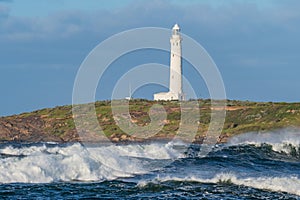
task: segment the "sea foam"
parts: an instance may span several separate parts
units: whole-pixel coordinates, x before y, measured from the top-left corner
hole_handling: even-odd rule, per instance
[[[7,146],[0,149],[2,157],[0,160],[0,183],[7,183],[17,182],[30,183],[44,183],[58,181],[98,181],[111,180],[122,177],[129,177],[138,174],[143,174],[155,169],[155,167],[160,167],[166,164],[165,160],[171,160],[183,156],[178,151],[174,149],[172,143],[162,144],[153,143],[153,144],[112,145],[87,148],[79,143],[63,146],[55,145],[50,147],[46,145],[36,145],[21,147]],[[162,163],[158,161],[164,160]]]

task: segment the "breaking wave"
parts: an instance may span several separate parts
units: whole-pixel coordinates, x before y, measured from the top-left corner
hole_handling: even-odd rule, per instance
[[[24,147],[18,147],[11,145],[4,147],[0,149],[0,182],[5,183],[17,182],[32,183],[44,183],[58,181],[97,181],[110,180],[122,177],[129,177],[135,174],[141,174],[146,173],[150,170],[153,170],[154,165],[161,160],[165,160],[180,157],[178,151],[174,150],[172,144],[159,144],[127,145],[121,145],[117,146],[113,145],[91,148],[86,148],[79,143],[64,146],[43,144],[37,145],[31,145]]]
[[[220,173],[209,179],[201,178],[193,176],[181,178],[176,176],[170,177],[171,176],[163,177],[156,177],[155,179],[146,181],[144,180],[139,182],[138,185],[140,187],[144,187],[150,184],[159,184],[163,182],[175,181],[178,182],[197,182],[202,183],[225,184],[231,184],[250,187],[258,189],[268,190],[278,192],[284,192],[292,194],[299,195],[300,197],[300,190],[299,192],[300,184],[300,179],[297,177],[256,177],[238,178],[238,176],[232,173]]]
[[[87,147],[79,143],[65,144],[48,143],[32,144],[22,144],[6,143],[0,144],[0,180],[1,184],[14,183],[35,183],[72,182],[76,181],[85,182],[96,182],[100,184],[105,181],[119,180],[132,183],[142,188],[150,184],[159,184],[171,181],[182,182],[195,182],[201,184],[237,185],[275,192],[284,192],[300,196],[300,131],[295,129],[285,129],[277,131],[262,133],[247,133],[233,137],[225,144],[215,146],[212,151],[205,157],[198,156],[202,145],[191,145],[179,142],[160,143],[156,142],[148,143],[138,143],[118,145],[108,144],[100,146]]]
[[[300,157],[300,130],[298,129],[286,128],[288,129],[275,130],[277,131],[269,132],[258,133],[256,132],[252,132],[239,135],[232,138],[228,141],[227,146],[248,145],[255,145],[256,147],[260,147],[264,145],[269,145],[272,149],[272,150],[277,152],[289,154],[298,157]]]

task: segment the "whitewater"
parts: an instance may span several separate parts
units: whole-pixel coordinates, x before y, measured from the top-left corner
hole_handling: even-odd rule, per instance
[[[284,129],[273,132],[241,134],[232,138],[225,144],[215,145],[210,153],[204,157],[201,156],[201,145],[189,144],[180,141],[119,144],[112,144],[90,145],[78,143],[59,144],[55,143],[0,143],[0,196],[5,197],[12,197],[17,198],[22,197],[25,188],[33,193],[31,197],[47,198],[50,194],[55,198],[112,198],[116,199],[131,198],[199,198],[212,199],[221,198],[244,199],[276,198],[289,199],[300,199],[300,131],[295,129]],[[65,190],[65,193],[58,192],[58,190]]]

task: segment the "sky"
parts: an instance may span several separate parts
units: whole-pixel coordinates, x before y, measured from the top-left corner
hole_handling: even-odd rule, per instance
[[[38,0],[0,0],[0,116],[6,116],[48,107],[71,104],[74,80],[81,64],[90,51],[101,42],[114,34],[134,28],[147,27],[161,27],[171,29],[174,23],[178,23],[183,33],[191,37],[203,46],[211,56],[218,67],[223,79],[228,99],[259,101],[300,102],[299,88],[300,84],[300,38],[300,1],[296,0],[189,0],[185,1],[175,0],[155,0],[151,1],[141,0]],[[116,68],[126,64],[128,69],[133,65],[151,62],[151,56],[158,62],[168,65],[169,59],[168,54],[147,51],[140,55],[128,54],[128,59],[120,60],[114,63]],[[107,78],[101,91],[97,95],[98,100],[110,98],[109,93],[114,82]],[[137,92],[135,97],[151,98],[154,89],[146,86],[143,91]],[[202,83],[198,83],[201,91],[198,97],[205,98],[209,97]],[[186,77],[192,76],[193,71],[186,68],[183,64],[183,72]],[[116,70],[107,71],[107,77],[115,77]]]

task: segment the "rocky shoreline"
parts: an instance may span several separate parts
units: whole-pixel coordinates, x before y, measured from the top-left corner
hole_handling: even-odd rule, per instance
[[[47,124],[45,122],[40,116],[31,116],[33,117],[9,119],[11,118],[0,118],[0,142],[55,142],[59,143],[78,142],[85,142],[90,143],[111,141],[113,143],[128,143],[156,141],[170,141],[174,139],[174,135],[160,135],[149,138],[142,139],[133,137],[126,134],[113,134],[103,140],[95,139],[96,137],[91,134],[89,138],[80,136],[75,129],[62,136],[53,134],[46,131]],[[228,137],[223,134],[218,141],[220,143],[226,142]],[[197,136],[193,142],[194,143],[202,143],[204,138]]]

